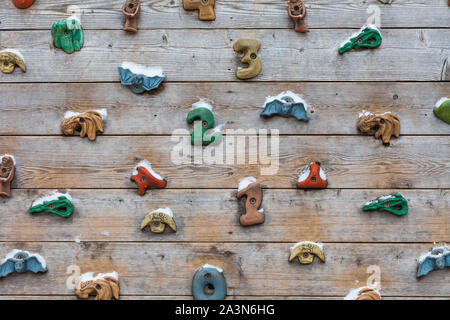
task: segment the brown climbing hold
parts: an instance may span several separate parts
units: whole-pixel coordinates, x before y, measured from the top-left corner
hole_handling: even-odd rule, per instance
[[[321,189],[326,188],[328,184],[326,175],[324,170],[320,167],[320,163],[316,162],[312,162],[303,169],[298,178],[297,188],[302,189]]]
[[[83,138],[87,135],[89,140],[91,141],[95,140],[97,135],[97,131],[103,133],[103,120],[106,119],[107,115],[106,109],[102,109],[100,110],[88,111],[84,113],[77,113],[70,111],[66,112],[60,126],[62,132],[66,135],[74,135],[76,131],[80,131],[80,137]]]
[[[141,7],[141,5],[140,0],[126,0],[123,6],[122,11],[125,16],[126,19],[125,24],[123,30],[132,32],[136,32],[138,31],[137,24],[137,19],[139,15]]]
[[[199,10],[199,20],[208,21],[214,21],[216,17],[214,9],[215,5],[215,0],[183,0],[183,6],[185,10]]]
[[[260,208],[262,201],[262,192],[261,185],[257,183],[255,178],[251,177],[247,177],[240,180],[238,189],[237,198],[239,199],[246,195],[246,213],[240,216],[240,221],[241,225],[245,226],[249,226],[263,223],[265,219],[264,210]]]
[[[381,296],[379,292],[373,288],[369,287],[360,287],[362,288],[352,289],[343,300],[381,300]]]
[[[289,3],[288,12],[289,16],[295,23],[295,31],[298,32],[304,33],[309,32],[309,30],[304,20],[305,20],[306,14],[307,13],[305,5],[303,0],[290,0]]]
[[[236,73],[237,78],[244,80],[250,79],[255,77],[261,72],[262,68],[262,64],[258,52],[261,46],[261,42],[257,40],[253,39],[240,39],[235,42],[233,47],[234,51],[240,53],[244,53],[244,55],[240,62],[248,65],[248,67],[238,69]]]
[[[375,137],[377,140],[380,136],[384,145],[388,146],[390,143],[391,136],[399,137],[400,133],[400,121],[397,115],[390,112],[388,112],[381,114],[374,114],[364,110],[360,113],[358,122],[357,127],[361,132],[366,133],[370,132],[373,129],[378,129],[375,133]]]
[[[85,273],[80,276],[79,281],[76,288],[76,295],[81,299],[88,299],[90,295],[95,296],[95,300],[108,300],[119,299],[119,276],[117,272],[114,271],[110,273],[105,273],[95,274],[92,272]]]
[[[9,155],[4,155],[0,157],[0,196],[10,197],[11,196],[11,192],[10,185],[13,179],[14,179],[15,169],[15,164],[14,157],[13,157]]]
[[[131,180],[135,182],[138,186],[138,194],[142,196],[145,195],[147,188],[165,188],[167,184],[166,180],[164,179],[152,169],[151,164],[147,160],[143,160],[136,166],[132,175]]]

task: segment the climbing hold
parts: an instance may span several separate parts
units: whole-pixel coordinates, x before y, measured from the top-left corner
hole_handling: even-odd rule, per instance
[[[384,4],[390,4],[394,1],[392,0],[377,0],[380,2]]]
[[[316,256],[323,262],[325,262],[325,258],[323,250],[323,244],[309,241],[305,241],[294,244],[294,246],[290,248],[290,252],[289,261],[290,262],[297,258],[301,264],[311,264]]]
[[[172,210],[168,207],[164,208],[160,208],[149,213],[143,220],[141,224],[141,231],[148,226],[150,226],[151,231],[155,233],[163,233],[167,224],[170,228],[176,232],[176,225],[173,219],[173,214]]]
[[[356,33],[352,35],[349,39],[342,43],[338,51],[341,54],[354,49],[367,48],[375,48],[381,45],[382,39],[380,32],[375,25],[370,25],[368,26],[364,26]]]
[[[450,99],[444,97],[439,100],[436,104],[433,110],[435,115],[440,119],[444,121],[449,124],[450,124]]]
[[[79,298],[84,299],[88,299],[90,295],[94,295],[96,300],[113,300],[113,298],[117,300],[119,299],[119,277],[118,272],[114,271],[110,273],[104,273],[94,274],[94,272],[90,272],[82,274],[79,279],[76,289],[76,294]]]
[[[0,278],[5,277],[14,272],[19,273],[23,273],[27,271],[30,271],[34,273],[43,272],[47,272],[46,262],[44,258],[38,254],[26,251],[20,250],[15,249],[8,253],[3,261],[0,265]]]
[[[13,73],[17,65],[23,72],[26,72],[26,68],[25,61],[23,56],[18,50],[12,49],[6,49],[0,51],[0,69],[3,73],[8,74],[9,74]]]
[[[97,135],[97,131],[103,134],[103,122],[107,117],[107,113],[106,109],[101,109],[99,110],[88,111],[84,113],[79,113],[70,111],[66,112],[60,126],[62,132],[66,135],[74,135],[76,131],[80,131],[80,137],[83,138],[87,135],[87,136],[90,141],[94,141]]]
[[[438,247],[433,248],[430,252],[424,254],[419,258],[418,263],[418,271],[416,277],[418,278],[426,275],[430,272],[434,270],[441,270],[446,267],[450,267],[450,248],[445,245],[444,246]]]
[[[364,211],[376,210],[383,211],[387,211],[396,215],[400,216],[406,214],[408,211],[408,207],[407,200],[399,193],[380,197],[365,204],[363,208]]]
[[[265,220],[264,209],[260,207],[262,203],[262,198],[263,196],[261,186],[254,177],[245,177],[239,181],[237,197],[239,199],[245,196],[246,198],[245,206],[246,210],[245,214],[240,216],[240,221],[241,225],[245,226],[249,226],[264,223]]]
[[[191,145],[200,145],[207,146],[210,144],[219,145],[222,139],[222,136],[220,130],[221,126],[214,128],[215,122],[214,116],[212,112],[212,106],[206,102],[202,99],[196,103],[192,104],[192,110],[188,113],[187,118],[187,122],[190,124],[194,123],[194,130],[191,136]],[[212,133],[208,135],[207,130],[213,129]]]
[[[11,183],[14,178],[15,170],[15,164],[16,166],[15,158],[11,155],[6,154],[1,156],[0,157],[0,196],[10,197],[11,195],[11,191],[10,187]]]
[[[12,0],[12,2],[17,8],[21,9],[25,9],[29,7],[33,4],[35,0]]]
[[[193,278],[192,283],[192,293],[195,300],[221,300],[225,299],[227,291],[226,281],[221,268],[206,264],[197,270]]]
[[[39,198],[33,202],[29,210],[30,213],[39,213],[43,212],[48,213],[52,213],[62,217],[69,217],[74,211],[72,202],[72,198],[69,193],[63,194],[55,191],[50,195],[43,197]]]
[[[84,44],[84,36],[80,20],[76,16],[72,16],[67,19],[56,22],[52,26],[51,33],[55,47],[62,49],[66,53],[70,54],[76,51],[80,51]]]
[[[123,30],[125,31],[136,32],[138,31],[137,24],[137,19],[139,15],[141,7],[141,5],[140,0],[126,0],[122,8],[122,11],[125,17],[125,24]]]
[[[234,51],[240,53],[244,53],[244,56],[241,60],[241,62],[249,66],[246,68],[238,68],[238,71],[236,73],[237,78],[245,80],[246,79],[250,79],[255,77],[261,72],[262,68],[261,60],[258,55],[258,52],[261,46],[261,42],[257,40],[251,39],[240,39],[234,43],[233,47]]]
[[[265,102],[263,106],[264,110],[260,114],[260,116],[268,118],[274,115],[278,115],[284,117],[293,117],[299,120],[309,121],[307,114],[308,105],[303,99],[302,97],[290,91],[285,91],[276,96],[267,97]]]
[[[163,73],[163,69],[160,67],[148,67],[136,64],[132,62],[123,62],[121,66],[122,67],[118,67],[121,79],[121,84],[130,88],[133,92],[138,94],[158,88],[160,85],[166,78]]]
[[[326,188],[328,184],[327,179],[326,173],[320,166],[320,162],[312,162],[304,168],[298,177],[297,188],[302,189],[321,189]]]
[[[183,6],[185,10],[199,10],[199,20],[208,21],[214,21],[216,18],[214,9],[215,5],[215,0],[183,0]]]
[[[141,160],[135,167],[131,177],[131,180],[135,182],[138,186],[138,190],[139,195],[143,196],[148,188],[165,188],[167,184],[166,180],[163,178],[153,170],[150,163],[146,160]]]
[[[304,20],[306,16],[307,11],[303,0],[290,0],[289,2],[288,13],[289,17],[294,21],[295,25],[295,31],[298,32],[304,33],[309,32],[309,29],[308,29]]]
[[[386,112],[382,114],[373,114],[364,110],[359,114],[359,119],[357,123],[357,127],[361,132],[365,133],[369,133],[373,129],[378,129],[374,135],[377,140],[380,136],[382,139],[382,141],[385,146],[389,146],[390,142],[391,136],[400,137],[400,121],[397,115],[390,112]]]
[[[361,287],[356,289],[352,289],[349,293],[344,299],[345,300],[381,300],[381,295],[376,289],[368,287]]]

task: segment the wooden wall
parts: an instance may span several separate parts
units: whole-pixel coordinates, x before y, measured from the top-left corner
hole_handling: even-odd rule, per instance
[[[0,298],[77,298],[66,286],[68,265],[79,265],[82,271],[119,271],[122,299],[189,299],[191,279],[195,270],[206,262],[223,268],[227,279],[229,299],[341,299],[351,289],[366,284],[368,266],[381,267],[381,293],[385,299],[450,298],[449,270],[434,272],[417,281],[415,277],[418,256],[432,247],[434,242],[450,242],[450,126],[436,118],[431,110],[438,99],[450,95],[450,10],[446,0],[397,0],[386,6],[375,0],[307,0],[309,34],[294,33],[284,0],[217,0],[215,22],[199,22],[196,12],[184,12],[180,0],[143,0],[138,35],[123,32],[122,1],[97,0],[71,1],[37,0],[31,8],[18,11],[10,1],[0,1],[0,48],[18,48],[25,57],[28,70],[10,75],[0,74],[0,153],[13,153],[18,161],[12,199],[0,199],[0,257],[15,248],[38,252],[48,260],[48,273],[13,275],[0,280]],[[209,165],[176,165],[171,162],[172,132],[177,128],[192,130],[186,122],[187,112],[199,96],[212,99],[216,116],[231,129],[278,129],[280,133],[280,165],[277,176],[262,176],[257,165],[239,164]],[[109,115],[103,135],[94,142],[60,135],[59,123],[67,110],[84,111],[106,107]],[[125,60],[163,67],[168,78],[159,89],[149,94],[136,95],[120,85],[117,67]],[[302,93],[311,106],[309,124],[279,117],[264,121],[258,116],[266,96],[286,90]],[[68,5],[79,5],[86,38],[83,50],[70,56],[53,47],[49,29],[54,21],[65,18]],[[240,227],[238,219],[245,206],[234,197],[239,179],[251,174],[264,184],[265,224],[249,228]],[[394,111],[402,122],[401,136],[386,147],[372,137],[360,135],[356,128],[357,115],[363,109],[375,112]],[[337,45],[366,23],[368,5],[377,5],[381,10],[382,44],[379,49],[337,55]],[[261,39],[262,74],[251,81],[238,81],[234,74],[241,58],[232,51],[232,44],[241,37]],[[70,190],[77,211],[66,220],[52,215],[30,215],[26,211],[34,199],[54,189]],[[149,191],[141,198],[129,177],[136,162],[148,158],[155,170],[168,178],[168,189]],[[409,200],[410,212],[402,218],[383,213],[363,213],[360,206],[368,200],[399,190]],[[145,213],[162,206],[172,207],[179,231],[157,235],[138,230]],[[325,244],[326,262],[303,266],[287,261],[290,245],[303,240],[321,241]],[[321,161],[330,181],[328,190],[300,191],[295,189],[296,176],[308,161]]]

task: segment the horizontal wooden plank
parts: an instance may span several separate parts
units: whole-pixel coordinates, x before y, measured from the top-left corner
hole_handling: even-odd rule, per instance
[[[26,250],[40,253],[47,261],[49,271],[45,274],[14,274],[0,280],[0,288],[3,295],[66,295],[74,292],[66,287],[67,268],[72,265],[80,266],[81,272],[94,271],[119,271],[121,293],[125,295],[190,295],[192,277],[197,268],[206,263],[218,266],[224,269],[229,295],[235,295],[288,296],[292,295],[309,296],[345,296],[351,288],[365,284],[369,275],[367,271],[369,266],[379,266],[381,274],[381,291],[384,296],[450,296],[450,286],[441,285],[448,282],[450,274],[448,269],[433,272],[418,281],[415,277],[418,256],[432,248],[432,244],[324,244],[326,263],[316,261],[310,265],[301,265],[297,262],[288,263],[288,259],[290,243],[247,244],[243,243],[190,244],[164,243],[34,243],[1,243],[0,256],[4,256],[8,251],[17,247]]]
[[[259,148],[260,157],[248,159],[249,139],[254,146],[256,140],[248,137],[224,136],[220,146],[224,156],[216,155],[219,162],[215,164],[213,147],[204,148],[204,158],[195,155],[179,157],[180,145],[190,147],[190,137],[147,136],[125,137],[98,137],[94,143],[78,137],[16,137],[2,136],[0,140],[0,152],[16,155],[17,164],[16,177],[13,182],[14,188],[137,188],[130,178],[134,166],[143,159],[150,161],[156,171],[168,179],[167,188],[237,188],[238,180],[247,176],[254,176],[269,188],[294,188],[299,173],[308,162],[320,160],[329,177],[329,188],[449,188],[450,176],[450,139],[446,136],[438,137],[434,136],[422,137],[407,136],[391,140],[391,147],[386,147],[372,136],[289,136],[271,137],[267,142],[269,146],[275,141],[273,151],[268,150],[266,158],[264,148]],[[276,150],[277,140],[279,144],[278,158]],[[150,191],[148,197],[158,191]],[[266,140],[260,137],[258,143]],[[202,162],[194,165],[194,160]]]
[[[298,242],[306,235],[313,240],[327,242],[450,242],[450,218],[448,214],[450,207],[450,191],[428,190],[403,190],[402,194],[408,199],[409,213],[403,217],[377,212],[363,212],[361,208],[364,203],[380,195],[391,194],[395,190],[328,190],[313,192],[290,190],[263,190],[263,206],[266,218],[265,224],[244,229],[239,223],[239,216],[245,212],[244,201],[237,201],[236,190],[165,190],[151,193],[151,195],[141,199],[134,190],[71,190],[75,211],[71,218],[64,219],[50,214],[28,214],[28,208],[35,199],[50,192],[43,190],[14,190],[14,196],[10,199],[1,201],[4,214],[0,215],[0,241],[128,241],[223,242]],[[139,226],[148,212],[168,205],[174,212],[178,232],[167,231],[161,235],[153,234],[148,230],[140,231]]]
[[[262,42],[260,56],[263,66],[262,73],[253,81],[431,81],[450,80],[448,59],[450,51],[450,29],[433,29],[423,30],[401,29],[383,29],[383,42],[380,48],[339,55],[337,50],[340,44],[352,34],[354,30],[323,30],[309,34],[307,41],[299,41],[299,35],[289,30],[181,30],[147,30],[131,36],[121,31],[85,31],[85,47],[79,52],[69,55],[53,47],[50,31],[2,31],[2,46],[20,49],[26,60],[27,72],[23,73],[18,69],[14,75],[0,73],[0,82],[119,82],[119,74],[117,68],[124,61],[133,61],[137,63],[163,67],[169,81],[237,81],[235,74],[236,69],[241,66],[240,57],[232,48],[234,42],[241,38],[255,38]]]
[[[167,83],[154,95],[136,95],[119,84],[101,83],[93,85],[84,83],[24,84],[1,84],[2,109],[0,115],[0,135],[49,135],[61,134],[60,123],[66,110],[84,111],[100,108],[107,108],[109,116],[105,128],[105,135],[116,135],[171,134],[176,127],[192,130],[192,126],[185,121],[193,103],[201,96],[212,100],[217,123],[226,123],[225,129],[279,129],[281,134],[358,134],[356,123],[359,112],[364,108],[378,114],[391,110],[400,116],[402,128],[401,134],[450,134],[450,126],[433,115],[432,108],[440,97],[450,96],[450,86],[445,83],[319,83],[246,83]],[[266,96],[272,96],[287,90],[303,94],[310,107],[309,116],[311,120],[307,124],[291,118],[274,117],[268,120],[262,119],[259,115]]]
[[[216,22],[203,22],[198,20],[197,12],[188,12],[183,9],[181,0],[142,0],[142,9],[139,24],[139,29],[173,28],[292,28],[292,23],[287,14],[287,6],[286,1],[265,0],[256,2],[252,0],[225,0],[217,1],[216,8]],[[330,0],[326,1],[314,0],[309,0],[306,4],[308,10],[307,21],[309,28],[330,28],[359,27],[367,22],[374,12],[368,12],[370,6],[377,6],[381,15],[381,26],[386,27],[450,27],[447,3],[442,0],[397,0],[390,5],[384,5],[376,0],[360,1],[352,1]],[[40,0],[27,10],[17,10],[10,1],[3,1],[0,5],[0,30],[15,29],[48,29],[53,22],[68,16],[69,5],[78,5],[81,11],[81,19],[84,27],[88,29],[122,29],[124,17],[121,12],[123,1],[95,0],[85,0],[76,4],[70,0],[61,0],[56,3],[50,0]]]

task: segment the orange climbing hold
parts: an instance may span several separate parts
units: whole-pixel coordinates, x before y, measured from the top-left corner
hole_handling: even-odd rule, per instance
[[[298,179],[297,188],[304,189],[319,189],[326,188],[328,184],[326,175],[324,170],[320,167],[320,163],[316,162],[313,162],[306,166],[300,174]]]
[[[142,161],[136,166],[132,176],[131,175],[131,180],[135,182],[138,186],[138,190],[139,195],[143,196],[148,188],[165,188],[167,184],[166,180],[159,175],[151,169],[151,166],[149,162],[144,160]]]

